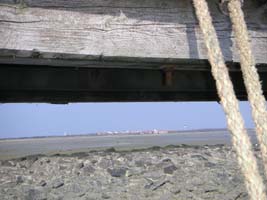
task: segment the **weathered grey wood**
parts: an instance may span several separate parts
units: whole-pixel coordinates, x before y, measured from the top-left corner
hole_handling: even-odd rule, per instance
[[[13,0],[0,0],[0,63],[28,63],[52,65],[56,63],[61,65],[57,60],[66,61],[61,64],[65,65],[70,60],[75,63],[80,62],[79,66],[90,67],[90,61],[129,61],[140,60],[148,62],[177,62],[181,59],[191,60],[206,59],[206,52],[196,18],[190,0],[78,0],[74,1],[56,0],[23,0],[16,4]],[[253,50],[257,63],[267,63],[267,6],[261,6],[258,1],[246,0],[244,9],[251,39]],[[226,61],[239,61],[231,30],[231,24],[227,16],[223,15],[218,8],[218,0],[209,0],[211,12]]]

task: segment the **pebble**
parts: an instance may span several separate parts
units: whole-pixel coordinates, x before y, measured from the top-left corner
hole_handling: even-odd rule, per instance
[[[56,180],[53,180],[52,184],[52,188],[56,189],[63,186],[64,184],[63,180],[59,179],[54,179]]]
[[[26,187],[23,192],[24,194],[23,196],[25,197],[22,199],[27,200],[46,200],[47,198],[45,193],[43,192],[38,188],[33,187],[29,186],[30,187]]]
[[[164,173],[169,174],[173,174],[173,172],[177,170],[177,167],[174,165],[170,165],[164,168]]]
[[[1,165],[7,167],[15,167],[16,165],[16,163],[12,161],[8,161],[4,160],[5,161],[1,161]]]
[[[81,163],[78,163],[76,167],[79,169],[83,168],[84,167],[84,163],[83,162],[79,162]]]
[[[42,180],[41,180],[39,184],[39,185],[43,187],[47,185],[46,181]]]
[[[110,199],[111,197],[105,193],[103,193],[101,197],[103,198],[101,199]]]
[[[90,165],[86,165],[88,166],[83,167],[83,171],[85,174],[89,174],[89,175],[95,172],[95,168]]]
[[[212,168],[216,167],[216,164],[211,162],[206,162],[204,165],[205,167]]]
[[[109,174],[113,177],[121,177],[125,176],[127,170],[124,168],[112,168],[114,169],[108,168],[107,170]]]
[[[24,178],[23,177],[19,175],[20,176],[16,176],[16,184],[20,184],[24,182]]]

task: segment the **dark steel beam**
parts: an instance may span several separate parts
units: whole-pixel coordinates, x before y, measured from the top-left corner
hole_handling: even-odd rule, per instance
[[[12,65],[2,64],[0,67],[0,102],[4,103],[13,102],[40,102],[57,103],[80,102],[118,102],[177,101],[218,101],[218,98],[214,81],[209,70],[201,70],[182,68],[172,68],[171,71],[164,68],[148,69],[98,68],[55,67],[50,66]],[[246,100],[246,95],[240,70],[232,70],[230,74],[233,81],[236,93],[240,100]],[[266,66],[259,66],[261,79],[263,86],[264,94],[267,95],[267,75]]]

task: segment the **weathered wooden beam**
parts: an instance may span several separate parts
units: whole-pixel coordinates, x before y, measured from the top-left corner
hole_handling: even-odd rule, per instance
[[[45,102],[58,103],[77,102],[144,101],[213,101],[218,99],[213,79],[211,75],[204,44],[194,12],[191,1],[187,0],[80,0],[73,1],[56,0],[0,0],[0,102]],[[252,47],[263,85],[264,94],[267,95],[267,7],[262,5],[261,1],[247,0],[244,5],[244,10],[251,40]],[[221,13],[218,4],[219,0],[208,0],[213,20],[220,42],[223,53],[228,65],[238,98],[242,100],[247,98],[238,64],[239,58],[228,17]]]
[[[7,0],[0,0],[0,63],[15,63],[71,66],[76,65],[90,67],[91,61],[100,61],[98,66],[101,66],[101,61],[122,60],[126,61],[141,60],[147,62],[165,62],[170,61],[207,59],[206,52],[203,41],[194,12],[191,1],[187,0],[81,0],[74,1],[56,0],[23,0],[19,1]],[[244,10],[254,53],[257,63],[267,63],[267,8],[254,0],[246,0],[244,6]],[[226,61],[235,62],[239,61],[231,29],[231,24],[228,18],[219,11],[218,0],[208,0],[214,23]]]

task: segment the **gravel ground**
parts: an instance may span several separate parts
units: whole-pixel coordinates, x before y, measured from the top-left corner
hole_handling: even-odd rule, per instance
[[[236,161],[236,155],[231,146],[216,145],[214,146],[184,146],[159,148],[157,147],[137,151],[117,152],[113,149],[103,151],[76,153],[71,155],[35,156],[31,156],[13,160],[5,160],[0,162],[0,199],[27,199],[31,200],[58,199],[82,199],[86,200],[101,199],[112,199],[116,200],[125,199],[137,200],[146,199],[160,200],[179,199],[183,200],[192,199],[199,200],[203,199],[216,200],[247,200],[248,198],[240,171]],[[260,153],[255,146],[255,155],[260,159]],[[260,167],[262,173],[262,165]]]

